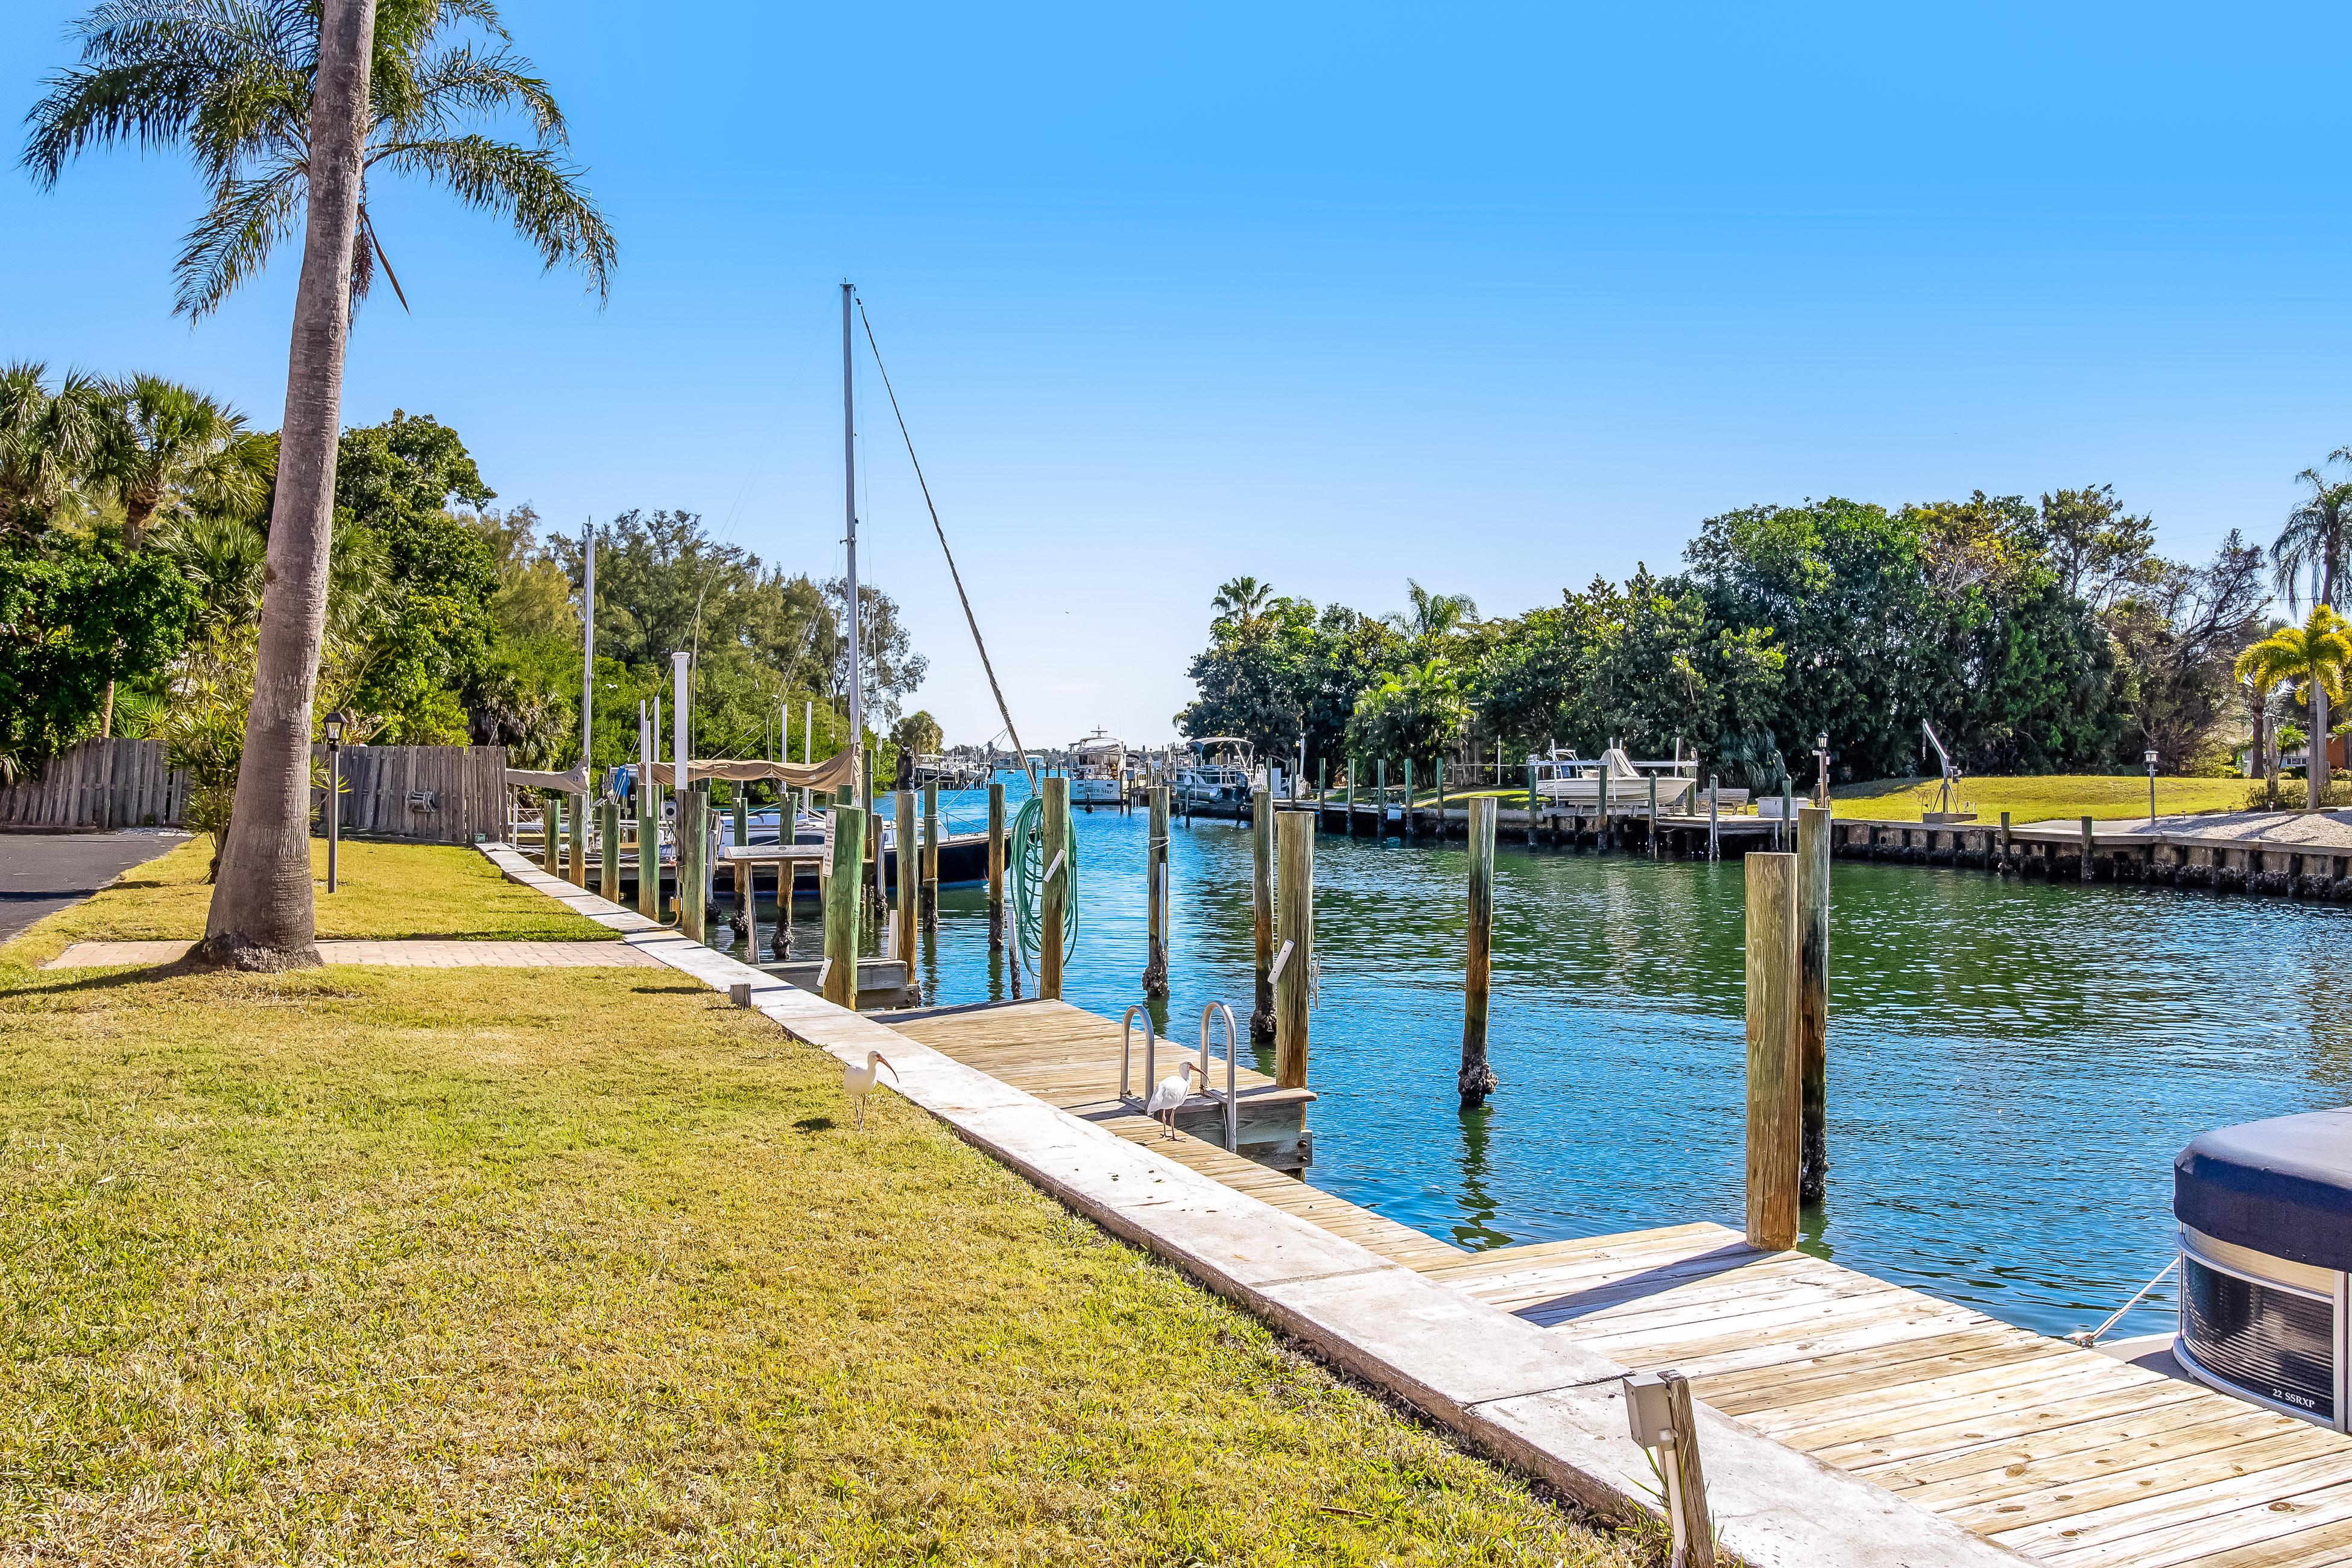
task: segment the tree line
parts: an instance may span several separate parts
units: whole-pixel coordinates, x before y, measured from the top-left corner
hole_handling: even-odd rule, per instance
[[[160,736],[192,775],[194,826],[225,831],[253,685],[279,441],[215,398],[148,374],[112,382],[20,363],[0,369],[0,757],[10,770],[36,770],[57,751],[88,735]],[[396,409],[388,421],[340,433],[317,706],[350,715],[352,738],[405,744],[503,744],[517,765],[561,769],[579,760],[583,557],[579,535],[550,535],[528,503],[504,510],[455,428]],[[772,567],[682,510],[629,510],[598,529],[593,763],[609,765],[634,758],[639,700],[670,701],[672,651],[693,653],[698,749],[709,755],[829,755],[845,742],[845,584]],[[887,726],[926,669],[887,594],[862,586],[864,680],[877,721]]]
[[[2267,617],[2272,591],[2311,605],[2324,645],[2352,516],[2352,487],[2310,469],[2298,478],[2313,490],[2268,552],[2233,531],[2208,561],[2176,562],[2156,552],[2150,518],[2130,512],[2106,486],[1895,507],[1837,499],[1751,507],[1706,519],[1670,574],[1641,566],[1622,584],[1601,579],[1520,616],[1481,619],[1470,600],[1408,585],[1409,609],[1380,616],[1283,595],[1246,575],[1226,582],[1214,600],[1208,643],[1189,667],[1199,696],[1175,717],[1186,735],[1244,734],[1264,751],[1328,760],[1335,771],[1349,758],[1518,760],[1555,744],[1591,756],[1614,741],[1638,755],[1696,754],[1705,771],[1758,790],[1806,772],[1819,735],[1827,734],[1838,782],[1924,773],[1922,721],[1931,722],[1962,767],[1982,773],[2091,771],[2137,764],[2149,749],[2172,773],[2221,773],[2253,718],[2269,717],[2275,747],[2286,701],[2318,701],[2317,733],[2343,677],[2323,647],[2317,682],[2292,658],[2260,678],[2240,659],[2281,629]]]

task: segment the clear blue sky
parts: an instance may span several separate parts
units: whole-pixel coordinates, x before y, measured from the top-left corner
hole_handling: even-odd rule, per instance
[[[2267,541],[2293,500],[2292,473],[2352,437],[2345,108],[2332,77],[2352,28],[2341,8],[1970,7],[1734,8],[635,6],[527,0],[506,17],[555,87],[623,251],[610,309],[439,195],[394,186],[372,199],[416,314],[378,296],[353,342],[346,418],[429,411],[460,429],[498,491],[568,527],[630,507],[686,507],[771,561],[824,574],[840,559],[837,282],[853,277],[866,297],[1024,736],[1034,745],[1102,724],[1134,740],[1165,737],[1217,582],[1244,571],[1317,601],[1397,608],[1407,575],[1507,614],[1643,561],[1671,566],[1700,518],[1737,506],[1836,493],[1886,502],[2111,481],[2174,553],[2203,557],[2232,525]],[[54,195],[0,177],[0,356],[171,374],[278,423],[295,256],[195,330],[170,318],[167,266],[197,198],[179,157],[117,155],[73,166]],[[963,740],[998,726],[879,395],[866,405],[866,574],[901,600],[934,671],[921,699]],[[0,13],[0,86],[19,118],[80,5],[17,0]]]

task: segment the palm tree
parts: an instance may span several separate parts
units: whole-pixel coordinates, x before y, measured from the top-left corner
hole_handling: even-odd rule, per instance
[[[179,311],[197,318],[214,309],[302,223],[304,229],[253,693],[236,779],[233,815],[200,953],[214,962],[268,970],[318,963],[308,840],[309,752],[328,597],[333,489],[345,352],[352,308],[387,256],[365,208],[365,179],[373,168],[436,179],[463,202],[504,216],[547,260],[583,267],[602,297],[615,252],[610,230],[564,161],[564,124],[545,85],[508,47],[491,0],[114,0],[84,17],[82,63],[54,77],[34,111],[25,161],[43,185],[53,184],[68,160],[91,146],[187,144],[213,197],[175,262]],[[524,111],[537,132],[529,148],[458,130],[465,120],[509,109]],[[494,40],[487,49],[443,41],[446,31],[470,22]]]
[[[2272,550],[2274,586],[2286,597],[2291,613],[2301,610],[2300,589],[2307,574],[2314,606],[2333,608],[2336,580],[2347,565],[2347,545],[2352,545],[2352,483],[2330,485],[2317,470],[2307,468],[2295,477],[2309,487],[2311,494],[2292,511]],[[2329,694],[2324,682],[2311,682],[2309,689],[2314,754],[2320,758],[2312,802],[2315,805],[2326,795]],[[2330,453],[2331,463],[2352,464],[2352,446]]]
[[[1467,595],[1433,594],[1410,578],[1407,590],[1412,610],[1406,613],[1392,612],[1383,617],[1385,623],[1414,641],[1444,635],[1478,619],[1475,601]]]
[[[179,514],[184,508],[214,513],[250,511],[265,496],[269,477],[259,464],[267,458],[268,438],[248,430],[243,415],[206,395],[155,376],[142,374],[108,388],[106,418],[92,467],[93,477],[113,487],[123,506],[126,534],[134,547],[159,511]]]
[[[1250,575],[1242,575],[1229,580],[1219,587],[1212,602],[1212,607],[1216,612],[1215,624],[1245,632],[1252,628],[1269,603],[1271,588]]]
[[[59,505],[87,478],[100,441],[106,397],[104,384],[81,373],[68,371],[55,392],[49,390],[45,364],[20,360],[0,367],[0,530],[38,526],[34,518]]]
[[[2329,698],[2341,702],[2346,672],[2352,668],[2352,626],[2326,605],[2315,605],[2303,626],[2285,626],[2242,652],[2235,664],[2236,679],[2252,681],[2259,692],[2287,683],[2305,688],[2315,718],[2307,752],[2307,804],[2315,809],[2325,804],[2328,786],[2326,704]]]
[[[310,189],[314,79],[320,36],[319,0],[121,0],[94,9],[81,23],[82,63],[50,79],[48,93],[27,116],[32,131],[23,160],[44,188],[55,184],[68,159],[95,145],[187,142],[212,197],[174,263],[178,311],[196,319],[215,310],[295,232]],[[461,201],[505,218],[547,263],[581,266],[603,298],[616,250],[611,231],[566,160],[567,127],[546,85],[510,47],[491,0],[376,0],[358,172],[357,246],[349,285],[353,302],[367,296],[378,265],[407,305],[367,205],[366,181],[373,171],[415,175],[440,184]],[[511,110],[530,120],[535,140],[529,147],[457,130],[465,121]],[[468,22],[492,39],[487,49],[444,37]]]

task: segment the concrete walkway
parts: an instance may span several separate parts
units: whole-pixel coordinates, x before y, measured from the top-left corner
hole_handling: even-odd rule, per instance
[[[447,968],[465,967],[549,968],[553,967],[661,967],[660,962],[625,942],[404,940],[391,941],[330,940],[316,943],[324,964]],[[41,967],[50,969],[169,965],[180,962],[195,944],[190,942],[89,942],[74,943]]]
[[[46,915],[87,900],[122,874],[187,841],[190,836],[179,830],[148,829],[107,833],[0,835],[0,941],[9,940]]]
[[[861,1067],[868,1050],[882,1050],[898,1070],[901,1095],[1059,1201],[1234,1301],[1330,1362],[1611,1520],[1659,1519],[1650,1460],[1630,1436],[1620,1386],[1628,1368],[1540,1328],[969,1068],[871,1017],[846,1011],[552,877],[503,844],[478,847],[509,877],[615,931],[647,955],[725,994],[743,985],[749,1004],[798,1039]],[[2015,1568],[2021,1558],[1872,1484],[1837,1471],[1700,1405],[1698,1432],[1721,1546],[1757,1568]]]

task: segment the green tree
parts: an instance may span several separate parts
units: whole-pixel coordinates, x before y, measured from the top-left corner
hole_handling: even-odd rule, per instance
[[[171,559],[156,552],[130,550],[116,542],[58,531],[34,546],[0,549],[0,754],[14,771],[36,771],[58,751],[86,735],[111,684],[159,677],[180,652],[198,601]]]
[[[1229,580],[1220,586],[1212,602],[1215,616],[1215,625],[1231,626],[1238,631],[1246,632],[1251,628],[1272,597],[1270,588],[1251,575],[1241,575]]]
[[[134,546],[158,514],[169,519],[197,513],[250,516],[267,495],[277,444],[249,429],[243,415],[203,393],[153,375],[140,374],[107,387],[104,396],[105,416],[91,466],[94,478],[115,489],[121,500],[126,534]]]
[[[2352,484],[2330,484],[2315,470],[2307,468],[2297,476],[2313,492],[2293,511],[2272,550],[2275,586],[2285,595],[2291,613],[2300,609],[2300,589],[2306,575],[2314,605],[2333,608],[2338,576],[2348,567],[2347,548],[2352,546]],[[2324,755],[2330,730],[2328,712],[2330,695],[2326,681],[2307,682],[2312,734],[2322,738],[2315,752]],[[2352,447],[2343,447],[2331,454],[2331,462],[2352,462]],[[2324,778],[2315,800],[2325,798]]]
[[[2288,686],[2298,688],[2317,714],[2326,711],[2315,698],[2322,696],[2342,702],[2347,668],[2352,668],[2352,626],[2326,605],[2315,605],[2302,626],[2284,626],[2245,649],[2234,663],[2237,677],[2253,683],[2258,691]],[[2327,731],[2315,723],[2310,732],[2307,804],[2316,808],[2328,799],[2328,771],[2325,763]]]
[[[1407,590],[1410,610],[1392,613],[1382,618],[1398,633],[1418,644],[1445,636],[1477,619],[1476,605],[1469,595],[1433,594],[1413,580],[1408,578]]]
[[[936,755],[942,748],[943,731],[936,719],[926,710],[918,710],[900,719],[893,729],[891,738],[902,753],[915,756]]]
[[[327,616],[335,462],[345,346],[352,306],[385,257],[364,203],[370,168],[438,180],[461,200],[503,216],[549,262],[582,265],[602,294],[613,259],[612,236],[563,159],[563,123],[547,89],[508,48],[488,0],[261,0],[236,6],[188,5],[171,0],[118,0],[83,18],[81,63],[53,77],[33,113],[25,161],[44,185],[53,184],[68,161],[90,147],[187,145],[213,198],[176,262],[180,310],[195,318],[213,310],[301,224],[304,228],[254,693],[241,757],[235,822],[202,950],[212,960],[267,969],[317,962],[308,849],[308,764],[316,681]],[[537,133],[529,148],[457,130],[467,120],[513,107],[526,112]],[[487,51],[449,38],[468,25],[491,35]]]
[[[0,367],[0,537],[29,538],[48,527],[52,516],[87,481],[105,433],[108,388],[100,380],[68,371],[53,391],[48,384],[46,365],[21,360]]]
[[[1454,747],[1470,713],[1463,695],[1459,673],[1441,659],[1433,658],[1399,672],[1360,695],[1346,738],[1350,754],[1367,759],[1397,758],[1426,763],[1440,760]]]

